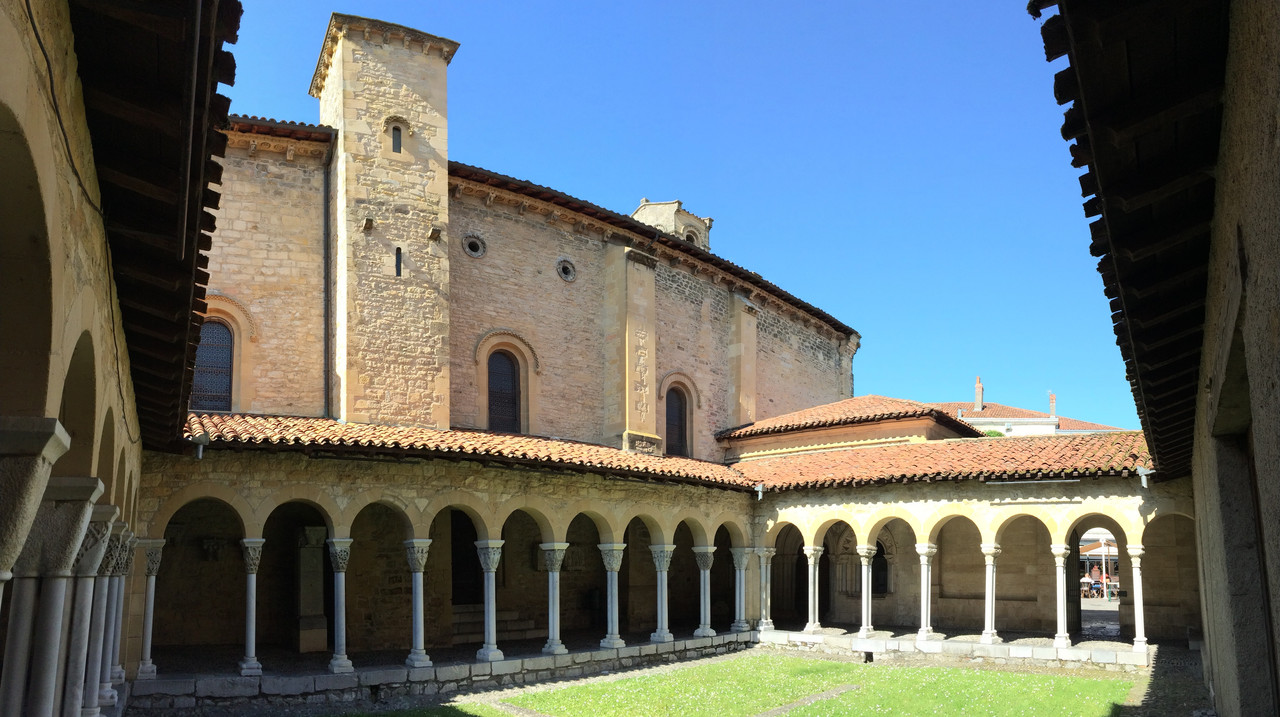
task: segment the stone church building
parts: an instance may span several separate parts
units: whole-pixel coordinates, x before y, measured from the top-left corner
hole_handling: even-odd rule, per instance
[[[881,654],[916,652],[1143,667],[1150,642],[1199,640],[1202,630],[1196,511],[1189,474],[1167,472],[1141,432],[1110,432],[994,438],[937,406],[881,396],[851,396],[851,363],[861,336],[835,317],[713,253],[712,222],[675,203],[646,200],[630,215],[449,158],[446,76],[459,44],[418,30],[350,15],[332,15],[309,90],[320,104],[320,125],[231,115],[215,84],[232,82],[239,3],[223,0],[175,15],[142,13],[132,3],[3,3],[0,82],[0,213],[9,228],[0,249],[4,342],[0,347],[0,713],[66,715],[119,711],[125,703],[176,708],[243,698],[295,701],[410,694],[577,674],[736,649],[757,642]],[[1108,529],[1120,547],[1120,650],[1081,636],[1078,544],[1087,529]],[[155,97],[191,97],[180,111]]]

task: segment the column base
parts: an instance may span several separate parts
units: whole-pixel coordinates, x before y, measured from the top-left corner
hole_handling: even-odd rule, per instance
[[[1148,648],[1146,637],[1142,638],[1135,638],[1133,645],[1133,651],[1136,653],[1145,653],[1148,651],[1147,646]]]
[[[934,632],[931,628],[922,628],[917,632],[916,641],[919,642],[934,640],[938,639],[938,634]]]
[[[500,661],[505,659],[502,651],[495,646],[484,645],[476,654],[477,661],[486,662]]]
[[[774,622],[770,619],[763,619],[758,622],[757,626],[757,630],[764,631],[768,630],[771,631],[775,629]]]
[[[821,625],[817,622],[811,622],[806,624],[802,630],[802,632],[807,633],[814,633],[821,629]]]
[[[874,631],[873,627],[869,625],[863,626],[858,630],[857,636],[862,639],[866,639],[870,637]]]
[[[110,683],[101,683],[98,695],[98,703],[100,707],[104,707],[115,706],[117,699],[117,693],[115,689],[110,686]]]
[[[750,626],[748,622],[744,620],[739,620],[732,623],[730,627],[730,632],[745,632],[750,630]]]
[[[701,626],[695,630],[693,634],[696,637],[714,637],[717,633],[708,626]]]
[[[79,717],[100,717],[101,711],[97,705],[91,708],[86,707],[80,709]]]
[[[425,651],[412,650],[405,662],[405,665],[410,668],[423,668],[432,666],[432,663]]]
[[[617,636],[607,636],[600,641],[600,645],[602,648],[611,649],[625,647],[626,645],[625,641]]]
[[[262,676],[262,666],[256,657],[246,657],[239,662],[240,674],[243,676]]]
[[[650,641],[656,643],[667,643],[675,641],[672,633],[668,631],[659,631],[651,634]]]
[[[111,667],[111,678],[112,684],[122,684],[125,680],[125,673],[123,667],[119,665]]]
[[[330,672],[335,674],[344,673],[349,673],[354,672],[354,668],[352,662],[348,659],[346,655],[334,655],[328,666]]]
[[[1059,634],[1054,637],[1053,648],[1071,648],[1071,643],[1070,636],[1066,634]]]
[[[147,660],[140,663],[135,680],[146,680],[155,679],[157,674],[155,665],[151,661]]]
[[[561,641],[557,640],[553,641],[548,641],[542,649],[542,653],[553,655],[567,654],[568,650]]]
[[[979,641],[982,644],[997,644],[1002,643],[1002,640],[995,631],[983,631]]]

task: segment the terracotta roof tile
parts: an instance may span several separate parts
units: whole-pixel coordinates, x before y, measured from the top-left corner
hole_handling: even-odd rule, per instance
[[[1017,419],[1050,418],[1048,413],[998,404],[985,402],[981,411],[972,411],[973,401],[966,402],[945,402],[928,404],[956,417],[958,411],[963,411],[962,419],[975,418],[1013,418]],[[1087,430],[1121,431],[1125,429],[1060,416],[1056,416],[1059,420],[1059,428],[1063,430]]]
[[[641,476],[657,479],[700,482],[736,488],[748,487],[739,473],[726,465],[678,457],[656,457],[588,443],[524,435],[338,422],[334,419],[242,414],[192,414],[188,415],[184,436],[197,441],[208,440],[210,445],[220,444],[293,450],[351,450],[463,459],[467,458]]]
[[[980,436],[982,432],[931,405],[909,400],[873,395],[866,395],[847,399],[765,419],[743,426],[723,431],[716,436],[722,439],[730,439],[792,431],[905,418],[932,417],[965,435]]]
[[[762,483],[771,489],[808,488],[902,482],[972,480],[1041,479],[1077,476],[1124,475],[1139,466],[1151,467],[1152,461],[1142,432],[1109,433],[1000,438],[960,439],[818,452],[744,461],[733,466],[754,484]]]

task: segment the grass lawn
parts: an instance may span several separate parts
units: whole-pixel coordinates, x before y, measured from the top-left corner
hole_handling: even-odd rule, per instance
[[[505,698],[503,702],[552,716],[655,715],[757,715],[789,704],[788,717],[859,714],[928,715],[1036,715],[1100,717],[1112,714],[1113,705],[1124,703],[1135,679],[1125,676],[1100,678],[959,668],[868,665],[782,655],[756,654],[693,665],[653,674],[527,692]],[[485,717],[508,714],[482,702],[483,696],[467,696],[454,703],[425,710],[397,713],[406,717],[444,717],[450,715],[478,715]],[[805,704],[795,704],[817,695],[822,696]]]

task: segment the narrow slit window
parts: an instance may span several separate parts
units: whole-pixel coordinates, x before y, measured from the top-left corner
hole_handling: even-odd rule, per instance
[[[666,409],[666,455],[688,457],[688,425],[687,402],[684,394],[679,388],[672,388],[667,391],[665,399]]]
[[[398,246],[395,251],[395,275],[399,278],[402,274],[402,249]]]
[[[402,131],[400,127],[393,126],[391,129],[392,151],[395,153],[401,153],[402,149]]]

